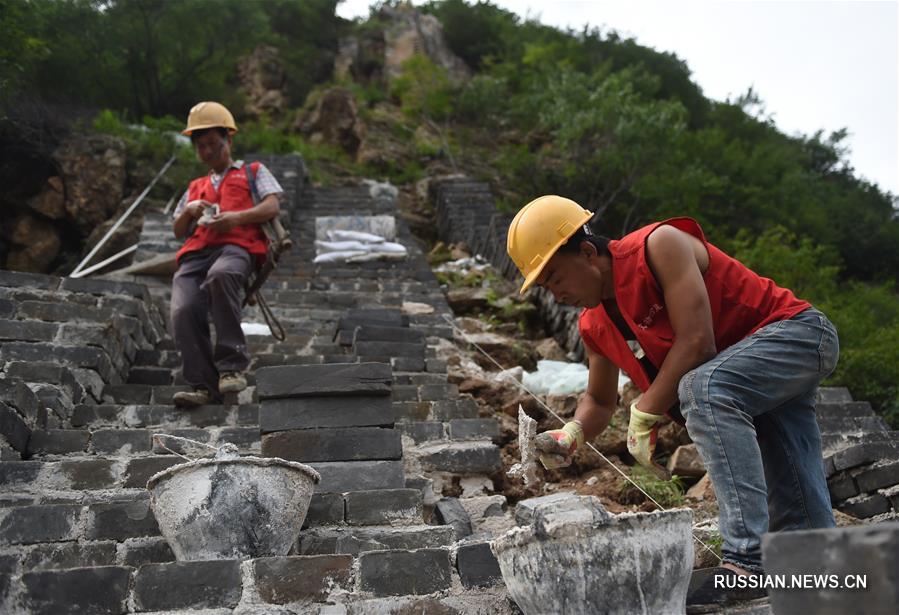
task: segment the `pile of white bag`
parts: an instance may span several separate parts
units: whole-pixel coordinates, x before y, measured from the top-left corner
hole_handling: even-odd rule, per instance
[[[366,232],[346,230],[328,230],[327,235],[328,240],[315,240],[316,256],[313,263],[343,262],[352,263],[383,259],[392,259],[401,260],[407,257],[407,249],[401,244],[387,241],[384,237]]]

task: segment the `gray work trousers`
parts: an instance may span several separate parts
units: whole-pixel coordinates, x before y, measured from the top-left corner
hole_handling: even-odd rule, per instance
[[[244,248],[234,245],[210,247],[186,254],[181,259],[173,280],[171,303],[171,319],[175,344],[181,353],[183,378],[194,388],[205,388],[218,397],[218,375],[227,372],[242,372],[248,367],[250,359],[241,325],[242,299],[246,280],[252,269],[252,257]],[[215,346],[212,342],[208,318],[210,312],[216,333]]]

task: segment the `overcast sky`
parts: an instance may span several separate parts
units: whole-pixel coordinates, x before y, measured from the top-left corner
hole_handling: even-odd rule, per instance
[[[740,0],[496,0],[492,3],[549,25],[580,30],[584,25],[599,26],[634,38],[642,45],[673,53],[686,62],[694,79],[707,97],[718,100],[737,97],[751,86],[764,102],[766,113],[772,117],[779,129],[788,134],[811,134],[822,128],[826,134],[844,127],[848,129],[849,160],[858,175],[879,185],[881,189],[899,196],[899,47],[897,41],[899,14],[896,1]],[[337,13],[345,18],[366,17],[371,0],[343,0]]]

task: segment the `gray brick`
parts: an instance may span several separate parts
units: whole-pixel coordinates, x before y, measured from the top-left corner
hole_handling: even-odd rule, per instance
[[[894,485],[899,483],[899,460],[892,460],[878,462],[855,473],[855,479],[859,489],[862,492],[867,492]]]
[[[288,366],[263,368],[257,371],[257,394],[260,400],[290,397],[316,397],[326,395],[389,395],[392,378],[390,366],[382,363],[361,363],[359,364]]]
[[[10,319],[15,316],[16,309],[16,305],[13,301],[6,299],[0,299],[0,318]]]
[[[456,540],[460,540],[472,534],[472,528],[469,514],[461,504],[457,498],[451,497],[444,497],[437,502],[435,508],[436,519],[442,524],[452,527]]]
[[[422,467],[429,470],[463,474],[472,473],[490,474],[500,469],[501,465],[499,449],[495,445],[480,442],[436,444],[420,448]]]
[[[65,461],[56,463],[56,467],[67,480],[72,489],[104,489],[116,486],[117,478],[114,473],[112,460],[99,459],[97,460]]]
[[[457,567],[463,586],[467,588],[484,587],[502,583],[502,576],[497,559],[493,554],[488,542],[475,542],[460,545],[457,551]]]
[[[420,386],[419,391],[420,399],[424,401],[438,401],[457,398],[458,394],[458,388],[452,384],[430,384]]]
[[[899,442],[870,442],[872,443],[859,444],[837,452],[832,456],[835,469],[840,470],[849,468],[884,459],[894,458],[899,452]]]
[[[168,385],[172,384],[172,372],[170,368],[160,367],[141,366],[131,367],[129,372],[128,383],[133,384],[160,385]]]
[[[789,588],[768,590],[773,613],[894,613],[899,599],[899,569],[896,565],[896,555],[899,551],[899,522],[861,526],[771,533],[764,535],[762,545],[763,564],[767,575],[790,575],[799,573],[810,575],[835,575],[842,580],[848,575],[864,575],[868,586],[863,590],[806,589],[801,591]]]
[[[0,400],[18,411],[20,415],[31,421],[35,420],[38,414],[39,400],[27,385],[19,379],[8,378],[0,379]]]
[[[447,371],[447,361],[440,359],[434,359],[430,358],[426,360],[426,371],[430,373],[441,374],[445,374]]]
[[[424,333],[418,330],[405,327],[391,327],[372,325],[365,325],[355,329],[355,342],[377,341],[386,342],[399,342],[417,344],[423,344],[425,339]]]
[[[398,423],[396,427],[399,430],[405,435],[409,436],[415,443],[419,443],[429,441],[441,440],[445,438],[444,424],[441,422],[410,422],[408,423]]]
[[[394,416],[390,396],[360,396],[358,397],[315,397],[266,400],[262,402],[259,412],[259,423],[262,433],[298,429],[338,427],[393,426]]]
[[[851,402],[852,398],[847,388],[843,387],[819,387],[816,398],[819,403],[828,403]]]
[[[427,421],[431,416],[431,402],[411,401],[394,401],[392,405],[393,411],[397,421]]]
[[[28,447],[28,455],[51,454],[63,454],[86,451],[91,435],[88,430],[36,430],[32,432]]]
[[[196,445],[167,438],[152,440],[151,435],[150,437],[152,444],[152,451],[157,454],[162,454],[167,455],[173,452],[191,457]],[[188,439],[207,444],[211,441],[211,436],[209,432],[203,429],[197,428],[189,428],[187,429],[168,429],[162,430],[167,435]]]
[[[123,565],[137,567],[152,563],[159,563],[174,562],[176,558],[166,540],[161,537],[148,537],[142,538],[129,539],[122,542],[119,548]]]
[[[43,342],[49,342],[55,339],[59,329],[58,325],[37,320],[0,320],[0,340],[13,340]]]
[[[349,583],[352,577],[353,557],[346,555],[322,555],[318,556],[302,556],[261,558],[253,561],[254,574],[259,594],[263,601],[273,604],[286,604],[305,600],[314,601],[324,601],[335,586],[351,589]]]
[[[218,437],[217,444],[220,445],[225,442],[232,443],[243,449],[259,449],[261,440],[260,437],[260,431],[258,427],[229,427],[221,430]]]
[[[151,564],[144,565],[136,572],[134,584],[134,599],[137,610],[146,611],[211,608],[234,608],[239,601],[242,589],[239,561],[225,560],[221,561],[198,561]]]
[[[354,345],[354,352],[361,357],[379,358],[383,360],[387,360],[392,357],[400,357],[412,359],[417,359],[423,363],[425,356],[425,345],[421,342],[412,343],[394,342],[364,341],[356,341]]]
[[[818,403],[816,406],[816,414],[818,419],[829,420],[827,419],[874,417],[876,416],[869,402],[856,402],[849,401],[845,402],[836,402]]]
[[[153,475],[172,466],[186,462],[182,459],[175,456],[161,456],[138,458],[129,461],[125,473],[123,484],[123,488],[145,488],[148,480]]]
[[[390,361],[392,368],[397,372],[417,372],[424,371],[426,366],[424,359],[420,358],[404,357],[391,357]],[[372,360],[376,357],[368,357],[360,356],[360,360]]]
[[[122,411],[120,405],[77,405],[74,408],[71,420],[73,427],[83,427],[95,424],[110,423],[116,422],[119,418]]]
[[[30,544],[42,542],[55,542],[73,540],[77,537],[77,523],[81,510],[81,505],[38,505],[34,506],[22,506],[10,509],[0,523],[0,539],[5,544]]]
[[[5,490],[15,490],[19,488],[27,487],[36,480],[43,467],[43,463],[32,461],[4,461],[0,463],[0,484],[6,488]]]
[[[126,538],[145,536],[154,536],[159,534],[159,529],[153,513],[149,506],[149,499],[131,500],[94,504],[89,507],[89,521],[87,529],[87,538],[96,540],[113,539],[121,541]]]
[[[27,453],[32,432],[24,419],[17,411],[6,404],[0,401],[0,433],[13,448],[21,453]]]
[[[882,495],[878,493],[865,495],[864,494],[854,497],[840,503],[839,508],[842,511],[858,518],[868,518],[886,512],[890,510],[890,502]]]
[[[264,456],[281,458],[293,461],[311,462],[373,460],[380,459],[400,459],[402,455],[402,447],[400,433],[394,429],[371,427],[283,431],[263,435],[262,452]]]
[[[350,492],[346,494],[346,522],[350,525],[397,525],[423,522],[422,495],[417,489],[393,489],[386,490]]]
[[[437,401],[432,403],[431,408],[431,415],[434,420],[449,421],[453,419],[474,418],[478,418],[478,409],[477,404],[473,399],[465,398]]]
[[[841,472],[829,478],[827,482],[831,497],[834,502],[846,499],[856,495],[859,493],[858,487],[852,477],[845,472]]]
[[[147,385],[123,384],[113,384],[108,386],[104,390],[104,396],[111,397],[114,402],[120,404],[148,404],[150,400],[151,387]]]
[[[330,462],[315,462],[309,464],[320,473],[322,478],[316,489],[317,493],[357,491],[380,489],[404,488],[404,472],[402,460],[390,461]]]
[[[304,523],[303,528],[340,524],[345,521],[345,502],[343,494],[337,493],[317,493],[312,496],[307,514]]]
[[[30,571],[50,570],[114,565],[116,557],[116,543],[111,541],[104,542],[82,543],[73,542],[36,545],[27,553],[22,562],[23,569]]]
[[[128,593],[131,568],[109,566],[108,567],[78,568],[67,570],[32,572],[22,574],[22,581],[25,589],[23,599],[27,612],[36,615],[61,615],[66,614],[79,615],[89,613],[97,615],[115,615],[126,612],[126,601]]]
[[[337,330],[354,330],[358,327],[371,326],[404,327],[408,327],[409,323],[409,317],[403,314],[398,310],[352,310],[345,316],[339,319]]]
[[[424,549],[412,552],[374,552],[362,554],[359,559],[360,590],[372,592],[375,596],[414,595],[428,594],[449,589],[451,582],[451,568],[448,551],[441,549]]]
[[[343,554],[356,555],[369,551],[392,550],[398,549],[405,550],[437,548],[451,545],[454,541],[453,528],[438,526],[385,527],[369,526],[357,526],[355,527],[327,527],[313,528],[301,532],[297,550],[302,555]]]
[[[482,419],[454,419],[450,421],[449,432],[450,439],[457,440],[486,439],[497,440],[500,434],[499,425],[496,419],[490,418]]]
[[[80,293],[88,293],[96,295],[105,295],[116,294],[125,295],[140,299],[146,299],[149,297],[147,288],[143,285],[131,282],[81,278],[62,278],[60,288],[62,290]]]
[[[21,288],[33,288],[43,290],[56,290],[60,282],[60,278],[41,274],[28,273],[5,270],[0,270],[0,287],[7,287],[16,289]]]

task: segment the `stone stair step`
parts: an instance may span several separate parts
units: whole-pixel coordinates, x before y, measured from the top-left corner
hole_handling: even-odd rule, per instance
[[[96,430],[104,427],[113,428],[135,428],[152,427],[162,429],[168,428],[205,427],[246,427],[259,425],[259,404],[226,405],[207,405],[188,410],[179,409],[171,405],[117,405],[113,404],[95,405],[79,405],[74,408],[71,421],[74,427]]]
[[[495,444],[488,442],[472,441],[470,442],[454,442],[427,444],[418,448],[419,459],[423,469],[430,471],[464,474],[491,474],[501,469],[500,450]]]
[[[824,456],[825,473],[828,477],[837,471],[863,465],[884,459],[894,459],[899,458],[899,440],[880,440],[864,438],[858,443]]]
[[[846,387],[822,387],[818,389],[817,400],[820,403],[835,403],[852,402],[852,398],[851,395]]]
[[[872,442],[880,442],[899,441],[899,431],[877,431],[861,434],[822,434],[822,445],[825,457],[839,450],[851,447],[858,444],[862,444]]]
[[[262,439],[262,452],[264,456],[277,457],[293,461],[306,462],[322,462],[401,459],[402,455],[401,433],[391,428],[369,427],[342,428],[303,429],[277,432],[264,435]]]
[[[171,385],[173,382],[173,373],[171,368],[163,367],[155,367],[134,366],[130,369],[127,384],[133,384],[158,385]]]
[[[316,487],[316,492],[321,493],[357,491],[404,488],[405,484],[403,462],[399,460],[375,460],[377,461],[337,462],[312,462],[308,464],[321,474],[321,481]]]
[[[257,394],[260,400],[291,397],[318,397],[324,395],[346,396],[367,395],[389,395],[392,378],[390,366],[382,363],[361,363],[342,365],[317,365],[262,368],[257,371]]]
[[[870,403],[865,401],[859,402],[849,401],[847,402],[819,402],[816,406],[816,415],[819,420],[824,419],[847,418],[852,417],[856,418],[873,417],[877,416],[871,407]]]
[[[389,396],[332,397],[311,397],[265,400],[260,404],[259,415],[260,430],[264,433],[300,429],[310,429],[334,427],[373,427],[392,426],[394,422],[394,409]]]
[[[860,435],[866,433],[887,430],[887,426],[881,417],[846,417],[844,418],[828,418],[826,419],[818,418],[818,424],[822,434],[856,434]]]
[[[364,552],[399,549],[424,549],[448,546],[454,542],[453,528],[446,526],[429,526],[421,525],[408,527],[372,526],[334,528],[322,527],[303,530],[300,534],[296,549],[298,555],[344,554],[357,555]]]

